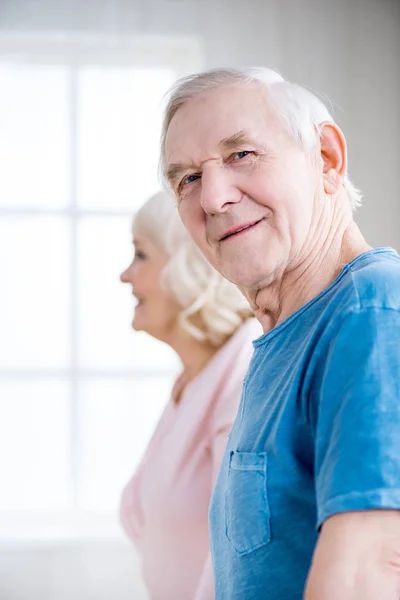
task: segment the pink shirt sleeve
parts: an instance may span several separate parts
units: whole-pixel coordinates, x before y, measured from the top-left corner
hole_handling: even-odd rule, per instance
[[[137,492],[139,485],[140,472],[138,472],[129,482],[124,489],[121,500],[120,509],[120,521],[124,530],[130,539],[137,545],[139,545],[139,541],[142,535],[143,517],[142,517],[140,504],[137,497]]]
[[[139,497],[139,492],[141,485],[142,472],[147,462],[157,447],[157,441],[162,424],[170,418],[170,402],[164,410],[143,457],[142,458],[136,472],[131,478],[123,490],[120,505],[119,515],[121,524],[125,532],[138,548],[140,548],[140,541],[143,537],[144,518]]]

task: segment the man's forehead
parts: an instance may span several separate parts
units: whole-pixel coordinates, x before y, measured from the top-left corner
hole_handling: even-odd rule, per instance
[[[178,109],[170,123],[166,136],[165,151],[166,163],[172,163],[181,162],[219,149],[224,145],[224,141],[238,136],[237,144],[241,141],[239,137],[253,139],[260,138],[264,125],[268,118],[272,116],[266,107],[266,99],[259,88],[247,88],[235,87],[231,90],[226,87],[206,93],[188,101]]]

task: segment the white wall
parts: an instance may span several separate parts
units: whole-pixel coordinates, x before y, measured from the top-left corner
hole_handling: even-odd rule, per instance
[[[35,543],[27,544],[0,545],[0,600],[146,600],[147,596],[138,573],[138,560],[132,548],[123,541],[96,541],[79,542],[57,542],[42,544]]]

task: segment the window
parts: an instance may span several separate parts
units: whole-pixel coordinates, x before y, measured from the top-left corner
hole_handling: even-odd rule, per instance
[[[132,295],[117,279],[132,255],[130,228],[132,214],[150,194],[158,189],[157,168],[162,105],[161,98],[176,77],[199,68],[199,45],[193,40],[166,40],[117,38],[27,38],[4,35],[0,39],[0,162],[2,169],[0,192],[0,466],[3,487],[0,496],[0,528],[4,530],[11,511],[20,515],[51,515],[69,520],[72,514],[116,513],[122,486],[135,468],[169,395],[173,375],[178,367],[175,356],[160,343],[130,330],[133,308]]]

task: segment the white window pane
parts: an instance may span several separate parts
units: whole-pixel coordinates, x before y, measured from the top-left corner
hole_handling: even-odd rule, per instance
[[[174,71],[167,69],[99,68],[92,67],[80,69],[78,95],[78,200],[81,207],[88,208],[127,209],[132,210],[159,187],[157,171],[162,111],[161,99],[175,78]]]
[[[80,484],[80,500],[81,508],[97,510],[115,510],[118,506],[122,489],[137,466],[160,417],[161,413],[169,398],[172,382],[172,378],[154,377],[150,379],[145,378],[130,382],[114,380],[88,381],[81,384],[80,389],[81,426],[80,437],[82,441]]]
[[[69,302],[70,298],[69,281],[70,266],[69,255],[69,226],[62,218],[42,217],[23,218],[19,217],[3,217],[0,221],[0,278],[1,284],[0,305],[0,368],[65,367],[69,361],[70,345],[70,336]]]
[[[133,250],[131,235],[131,219],[123,217],[93,217],[82,219],[79,224],[78,233],[78,300],[79,316],[78,320],[79,362],[80,367],[95,368],[131,369],[135,368],[173,370],[177,369],[177,360],[173,352],[166,345],[151,338],[147,335],[133,332],[131,326],[135,302],[130,287],[120,282],[119,275],[131,261]]]
[[[16,510],[21,509],[64,509],[70,506],[70,470],[69,455],[70,429],[69,386],[65,381],[55,380],[39,380],[34,379],[23,381],[0,381],[0,464],[1,482],[0,509]]]
[[[0,192],[0,205],[15,207],[45,207],[55,209],[64,207],[68,199],[69,138],[68,129],[68,70],[62,66],[16,65],[0,64],[0,159],[1,169]]]

